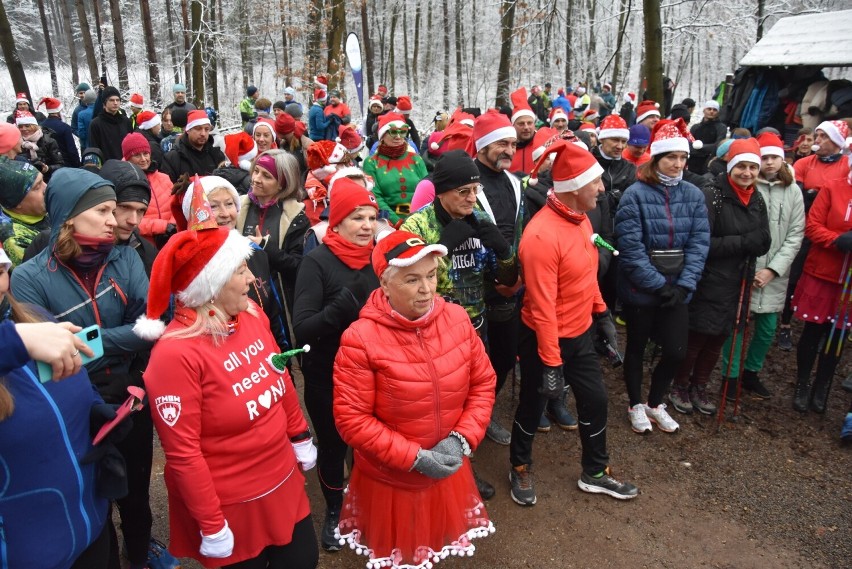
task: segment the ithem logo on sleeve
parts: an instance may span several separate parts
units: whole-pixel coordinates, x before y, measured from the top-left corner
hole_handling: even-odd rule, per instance
[[[179,418],[181,410],[181,400],[179,396],[171,395],[165,395],[155,398],[155,404],[156,408],[161,418],[168,426],[173,427]]]

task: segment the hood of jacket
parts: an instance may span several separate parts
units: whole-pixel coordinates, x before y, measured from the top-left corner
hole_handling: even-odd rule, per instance
[[[444,310],[446,301],[439,295],[435,294],[433,307],[430,313],[424,317],[415,321],[410,320],[395,311],[390,304],[388,299],[382,289],[378,288],[371,293],[360,313],[360,317],[369,319],[387,327],[400,330],[413,330],[429,326],[440,313]]]
[[[47,186],[45,201],[48,214],[51,220],[50,246],[52,247],[62,226],[81,197],[89,190],[103,186],[109,186],[114,188],[114,184],[98,175],[82,169],[72,168],[60,168],[54,172]]]
[[[123,160],[110,159],[104,163],[99,173],[101,177],[113,183],[117,196],[123,191],[132,187],[137,187],[143,190],[149,194],[151,190],[150,184],[143,170],[134,164]],[[150,201],[150,195],[149,196],[148,201]]]

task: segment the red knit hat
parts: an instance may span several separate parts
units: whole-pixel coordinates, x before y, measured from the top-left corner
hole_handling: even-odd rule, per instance
[[[149,130],[162,123],[160,115],[150,110],[143,110],[137,116],[137,127],[141,130]]]
[[[378,139],[381,140],[384,135],[390,128],[394,127],[399,128],[408,126],[404,116],[398,113],[391,112],[380,116],[378,119]]]
[[[225,145],[224,154],[228,159],[232,166],[248,171],[251,165],[251,161],[257,156],[258,152],[257,146],[252,137],[244,131],[223,136]]]
[[[604,118],[599,127],[598,138],[600,140],[608,138],[620,138],[626,140],[630,138],[630,132],[624,119],[618,115],[613,115],[611,114]]]
[[[843,120],[833,120],[820,123],[815,130],[822,130],[830,140],[839,147],[841,152],[845,154],[848,153],[848,149],[852,142],[849,138],[849,126],[847,122]]]
[[[339,135],[336,140],[338,142],[347,149],[350,154],[355,154],[359,152],[363,149],[365,144],[363,139],[353,127],[348,125],[339,125]]]
[[[698,149],[703,148],[703,143],[694,139],[689,131],[686,123],[681,117],[675,120],[669,119],[663,119],[656,123],[652,130],[650,152],[651,156],[677,151],[690,153],[690,142],[693,148]]]
[[[122,154],[124,161],[136,155],[144,152],[151,153],[151,148],[149,142],[142,133],[134,132],[125,136],[121,144]]]
[[[471,141],[467,149],[469,154],[475,158],[477,152],[492,143],[508,138],[517,139],[517,133],[509,119],[505,114],[501,113],[495,109],[490,109],[475,119]]]
[[[329,207],[328,227],[332,229],[340,224],[349,215],[357,208],[362,206],[373,207],[378,213],[378,205],[375,196],[363,186],[354,181],[349,178],[340,178],[335,180],[333,193],[330,198]]]
[[[337,171],[336,165],[340,163],[348,156],[349,152],[345,147],[338,143],[327,140],[322,140],[316,142],[307,148],[305,154],[308,167],[311,171],[318,179],[322,180]]]
[[[406,95],[402,95],[397,98],[396,112],[405,115],[409,114],[412,110],[413,106],[410,98]]]
[[[139,109],[143,108],[144,104],[144,96],[138,93],[133,93],[130,97],[129,101],[130,107],[139,108]]]
[[[755,137],[760,146],[760,153],[761,157],[766,156],[778,156],[783,159],[785,156],[783,143],[779,136],[771,132],[766,131]]]
[[[639,103],[636,109],[636,123],[638,124],[647,117],[655,115],[659,117],[661,116],[659,109],[659,104],[651,100],[646,100]]]
[[[421,237],[409,232],[400,230],[387,234],[377,242],[372,254],[372,263],[375,274],[380,278],[389,266],[402,267],[408,267],[414,265],[429,254],[444,256],[448,253],[446,246],[438,244],[427,244]]]
[[[536,120],[536,116],[529,105],[527,92],[525,88],[522,87],[511,93],[510,98],[512,103],[513,111],[510,121],[513,124],[520,118],[524,116],[530,117]]]
[[[187,118],[187,124],[184,131],[188,131],[195,127],[206,125],[211,125],[210,119],[207,114],[204,110],[193,110],[188,113]]]
[[[553,125],[554,121],[561,119],[568,121],[568,116],[564,109],[557,106],[552,108],[551,112],[550,112],[548,120],[551,125]]]
[[[578,145],[561,140],[557,140],[547,148],[547,152],[538,159],[531,172],[529,182],[534,185],[538,182],[536,175],[540,167],[548,158],[552,154],[556,154],[552,166],[553,192],[560,193],[577,191],[601,176],[605,172],[592,154]]]
[[[28,111],[15,111],[15,123],[19,126],[24,124],[37,125],[37,121],[34,115]]]
[[[746,138],[744,139],[736,139],[732,142],[726,155],[727,165],[727,172],[730,173],[735,165],[741,162],[749,162],[761,165],[761,150],[759,142],[754,138]]]
[[[304,123],[300,121],[296,121],[295,124],[294,136],[299,139],[306,133],[307,127]]]
[[[44,104],[47,114],[53,114],[60,113],[63,108],[62,102],[58,99],[50,97],[44,97],[38,102],[37,109]]]
[[[295,130],[295,120],[289,113],[283,112],[285,113],[279,113],[275,120],[275,130],[279,137],[283,138],[285,135],[293,133]]]

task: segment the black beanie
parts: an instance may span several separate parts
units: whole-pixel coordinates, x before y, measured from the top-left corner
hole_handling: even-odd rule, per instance
[[[103,104],[106,104],[109,98],[115,96],[121,98],[120,92],[116,87],[112,86],[108,86],[103,89],[102,98]]]
[[[454,150],[443,153],[437,162],[432,174],[432,178],[436,195],[455,189],[474,182],[478,182],[480,178],[479,170],[472,158],[464,150]]]
[[[171,113],[171,117],[173,125],[181,129],[185,129],[188,121],[188,114],[185,108],[177,107],[173,107]]]
[[[134,202],[140,202],[148,205],[151,198],[151,192],[150,185],[144,172],[136,164],[120,160],[111,159],[106,161],[100,170],[99,175],[113,184],[117,203]]]

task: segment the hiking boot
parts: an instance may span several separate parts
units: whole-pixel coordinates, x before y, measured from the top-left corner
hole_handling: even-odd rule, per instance
[[[340,509],[327,509],[321,532],[321,543],[322,549],[328,552],[335,552],[340,550],[342,546],[339,542],[339,539],[335,537],[335,531],[338,526],[340,514]]]
[[[750,392],[753,397],[758,399],[765,400],[770,398],[772,394],[762,383],[759,378],[757,372],[749,370],[743,370],[742,379],[742,388]]]
[[[564,430],[575,430],[579,427],[577,420],[566,407],[567,394],[568,390],[566,389],[558,400],[549,400],[547,404],[545,413],[550,422],[555,424],[560,428]]]
[[[832,385],[833,375],[826,380],[820,381],[819,378],[814,382],[811,395],[810,407],[812,411],[822,414],[825,413],[827,405],[827,399]]]
[[[550,432],[551,428],[551,424],[547,417],[545,413],[542,413],[537,430],[538,432],[545,433]]]
[[[777,343],[778,348],[783,351],[790,351],[793,349],[792,336],[792,332],[790,326],[780,327],[778,332]]]
[[[647,418],[656,425],[662,431],[668,433],[673,433],[679,431],[679,424],[666,412],[666,404],[662,403],[656,407],[644,406]]]
[[[476,471],[474,471],[474,477],[477,489],[482,499],[487,501],[492,498],[495,494],[495,488],[489,483],[477,475]]]
[[[639,403],[632,407],[628,407],[628,415],[631,425],[633,431],[639,434],[644,434],[652,432],[652,426],[646,414],[644,404]]]
[[[180,569],[181,565],[179,560],[172,555],[164,544],[158,540],[151,538],[148,551],[147,566],[151,569]]]
[[[624,500],[635,498],[639,492],[637,488],[632,484],[628,482],[620,482],[611,476],[609,466],[600,477],[596,478],[583,472],[578,482],[578,487],[585,492],[606,494],[614,498]]]
[[[725,391],[725,397],[728,402],[735,402],[737,395],[737,383],[739,380],[739,378],[723,378],[722,386]]]
[[[486,429],[486,436],[497,444],[504,446],[509,446],[511,439],[511,433],[501,425],[494,419],[492,418]]]
[[[509,478],[511,488],[510,492],[512,500],[521,506],[531,506],[535,505],[537,499],[535,493],[533,480],[530,465],[522,465],[511,468]]]
[[[674,409],[679,412],[684,414],[691,415],[694,409],[689,396],[688,388],[675,385],[672,385],[668,398]]]
[[[710,400],[704,386],[693,386],[690,390],[690,401],[694,409],[698,411],[699,413],[707,415],[712,415],[716,413],[717,409],[716,405]]]
[[[795,411],[802,413],[806,413],[808,410],[808,406],[811,388],[811,384],[808,378],[803,379],[799,377],[795,388],[792,406]]]
[[[841,433],[841,440],[844,444],[848,444],[852,443],[852,412],[847,412],[842,428]]]

